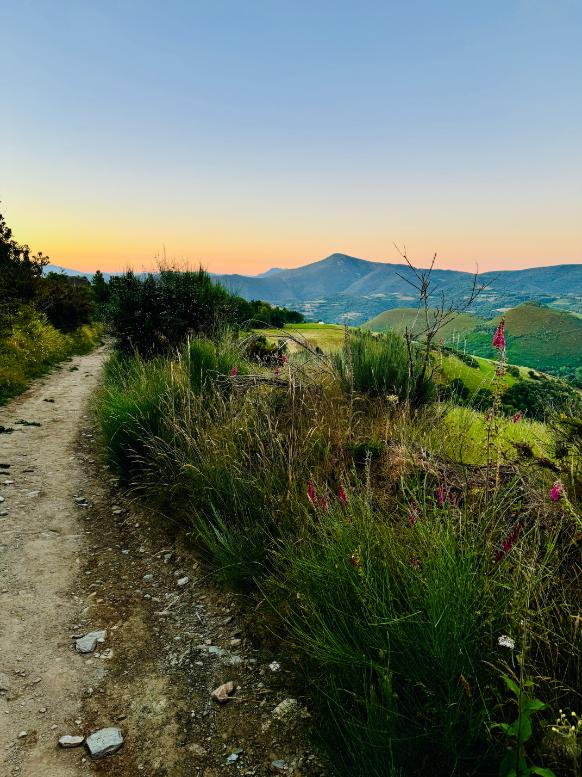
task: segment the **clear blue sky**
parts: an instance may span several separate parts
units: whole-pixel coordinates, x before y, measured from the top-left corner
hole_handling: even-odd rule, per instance
[[[2,77],[2,120],[0,124],[0,197],[5,215],[19,238],[50,254],[54,262],[84,269],[146,266],[165,248],[168,256],[206,264],[211,270],[258,272],[272,265],[293,266],[339,251],[374,259],[395,259],[392,242],[405,243],[420,264],[438,250],[442,267],[491,269],[582,260],[582,2],[567,0],[428,2],[257,1],[143,2],[22,0],[1,3],[0,62]]]

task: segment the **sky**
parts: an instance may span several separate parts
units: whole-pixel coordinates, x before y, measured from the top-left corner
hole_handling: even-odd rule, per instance
[[[396,242],[421,266],[437,251],[440,268],[493,270],[582,261],[582,4],[579,0],[387,1],[299,0],[117,0],[0,0],[0,206],[16,237],[63,266],[83,270],[150,269],[158,257],[219,272],[259,273],[269,268],[299,266],[337,252],[374,260],[397,261]]]

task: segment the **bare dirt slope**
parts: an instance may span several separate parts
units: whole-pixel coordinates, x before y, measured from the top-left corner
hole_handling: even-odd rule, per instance
[[[14,431],[0,434],[0,535],[0,776],[5,777],[72,777],[94,773],[124,777],[217,777],[222,774],[261,775],[320,775],[326,772],[306,743],[306,727],[310,724],[306,701],[293,692],[293,659],[255,645],[235,599],[213,588],[193,557],[134,507],[101,462],[90,409],[105,354],[101,350],[67,363],[0,412],[0,425]],[[56,745],[62,734],[85,736],[107,725],[120,727],[126,742],[115,755],[92,761],[84,747],[64,751]],[[75,652],[73,638],[97,629],[107,630],[106,640],[87,656]],[[231,680],[234,691],[222,705],[211,699],[211,691]]]

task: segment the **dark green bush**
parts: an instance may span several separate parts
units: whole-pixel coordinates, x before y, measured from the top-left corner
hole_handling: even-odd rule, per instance
[[[509,387],[504,393],[502,399],[502,405],[505,412],[511,414],[518,410],[537,420],[544,421],[557,413],[569,413],[574,415],[582,413],[582,397],[579,392],[569,385],[561,381],[548,379],[543,381],[521,381]]]
[[[35,300],[35,304],[45,313],[50,323],[56,328],[63,332],[71,332],[92,320],[94,312],[94,303],[89,283],[84,279],[79,279],[56,273],[49,273],[38,286]]]
[[[453,378],[450,382],[439,389],[439,398],[442,400],[449,400],[458,404],[465,403],[471,393],[461,378]]]
[[[110,301],[108,305],[108,320],[113,330],[119,349],[127,353],[135,350],[145,356],[171,352],[192,335],[218,335],[228,325],[239,323],[244,302],[213,282],[205,271],[189,272],[162,270],[159,274],[140,277],[130,272],[110,280]]]
[[[472,406],[479,410],[485,411],[491,408],[493,404],[493,391],[487,387],[482,387],[475,392],[471,401]]]

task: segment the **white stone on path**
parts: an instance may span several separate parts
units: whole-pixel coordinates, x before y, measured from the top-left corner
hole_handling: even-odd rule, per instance
[[[84,736],[64,735],[59,738],[58,743],[61,747],[66,748],[71,748],[79,746],[84,742]]]
[[[92,758],[97,759],[110,755],[118,751],[124,743],[124,739],[121,729],[116,727],[107,727],[99,730],[87,737],[85,743]]]

